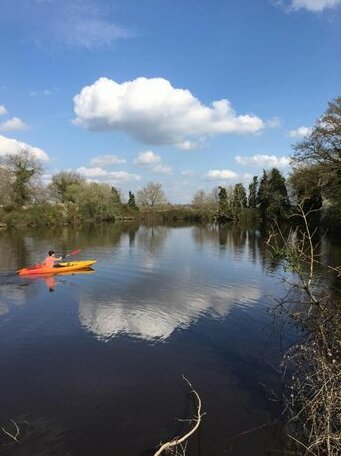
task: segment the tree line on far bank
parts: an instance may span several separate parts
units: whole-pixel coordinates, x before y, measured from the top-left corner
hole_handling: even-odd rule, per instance
[[[108,184],[88,182],[78,172],[62,171],[52,176],[51,182],[44,186],[41,181],[43,170],[41,163],[27,150],[23,150],[17,154],[3,157],[0,163],[0,223],[8,226],[19,225],[50,225],[80,223],[84,221],[95,221],[116,220],[122,218],[145,218],[158,216],[164,219],[181,219],[201,221],[215,221],[219,223],[247,220],[283,220],[295,213],[295,209],[299,203],[307,213],[322,214],[323,221],[336,231],[341,227],[341,96],[330,102],[326,111],[316,122],[311,133],[295,146],[291,164],[292,169],[287,180],[278,169],[264,170],[261,176],[254,176],[247,190],[242,183],[227,187],[219,186],[208,192],[197,190],[190,204],[184,206],[168,204],[161,183],[150,182],[135,194],[131,191],[125,203],[119,189]],[[315,215],[315,220],[321,220]]]

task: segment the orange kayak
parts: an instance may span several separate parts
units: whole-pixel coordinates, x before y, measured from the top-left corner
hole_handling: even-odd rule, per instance
[[[85,261],[81,261],[63,262],[59,263],[55,266],[51,267],[46,267],[40,264],[18,270],[17,273],[20,275],[46,274],[55,274],[59,273],[70,272],[80,270],[91,267],[92,265],[96,263],[96,260],[89,260]]]

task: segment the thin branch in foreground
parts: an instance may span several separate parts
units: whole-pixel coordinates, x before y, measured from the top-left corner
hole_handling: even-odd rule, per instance
[[[177,437],[161,445],[161,446],[152,456],[157,456],[161,455],[164,451],[168,451],[172,449],[176,450],[176,454],[179,454],[176,449],[176,447],[179,446],[184,450],[185,446],[184,443],[188,440],[190,436],[194,434],[199,427],[201,422],[202,417],[206,414],[201,412],[202,407],[202,403],[199,395],[194,389],[192,385],[186,377],[182,376],[190,388],[191,392],[195,396],[197,403],[197,407],[196,412],[192,420],[190,420],[194,422],[194,427],[181,437]]]
[[[15,428],[15,434],[13,434],[5,429],[4,427],[1,427],[2,431],[12,439],[18,442],[18,438],[20,435],[20,430],[16,422],[12,419],[9,420],[13,423],[13,424]]]

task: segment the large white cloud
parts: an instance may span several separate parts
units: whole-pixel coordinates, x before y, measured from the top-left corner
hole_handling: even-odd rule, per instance
[[[37,158],[43,160],[48,160],[49,158],[46,152],[39,148],[31,146],[23,142],[17,141],[16,139],[8,138],[4,136],[0,135],[0,156],[4,156],[8,154],[15,154],[19,152],[24,149],[28,150]]]
[[[257,154],[253,156],[236,156],[235,159],[237,163],[243,166],[256,167],[266,167],[264,168],[272,167],[283,168],[289,166],[290,158],[285,156],[278,157],[274,155],[269,155]]]
[[[138,141],[147,144],[160,145],[164,144],[175,145],[181,148],[190,148],[193,143],[191,138],[201,138],[206,135],[238,133],[257,133],[265,127],[265,122],[257,116],[248,114],[238,116],[227,99],[212,102],[211,106],[205,106],[187,90],[174,88],[167,79],[159,78],[149,78],[140,77],[132,81],[118,83],[110,79],[102,77],[93,84],[85,87],[74,98],[75,124],[96,131],[123,131]]]
[[[315,12],[320,11],[321,11],[327,8],[331,8],[336,7],[336,6],[341,4],[341,0],[292,0],[291,6],[293,10],[304,9]]]

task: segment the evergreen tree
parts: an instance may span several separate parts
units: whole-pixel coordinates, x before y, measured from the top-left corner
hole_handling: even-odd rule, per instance
[[[269,206],[270,202],[270,191],[268,177],[267,172],[263,169],[263,174],[261,178],[258,190],[257,197],[257,203],[258,203],[262,218],[266,218],[267,210]]]
[[[249,184],[249,193],[248,204],[249,208],[256,208],[257,206],[257,201],[258,181],[258,177],[254,175],[252,183]]]
[[[228,202],[226,188],[219,186],[218,188],[219,190],[218,197],[219,211],[223,213],[225,213],[228,208]]]
[[[133,210],[138,210],[138,208],[136,204],[135,197],[134,192],[133,194],[130,190],[129,192],[128,205],[128,207]]]
[[[268,211],[268,217],[273,218],[275,217],[284,218],[287,216],[288,210],[290,206],[289,202],[287,189],[285,179],[277,168],[273,168],[269,175],[270,204]]]
[[[264,169],[262,179],[261,177],[257,198],[262,218],[265,219],[284,218],[286,217],[290,206],[288,196],[285,179],[277,168],[273,168],[268,174]]]

